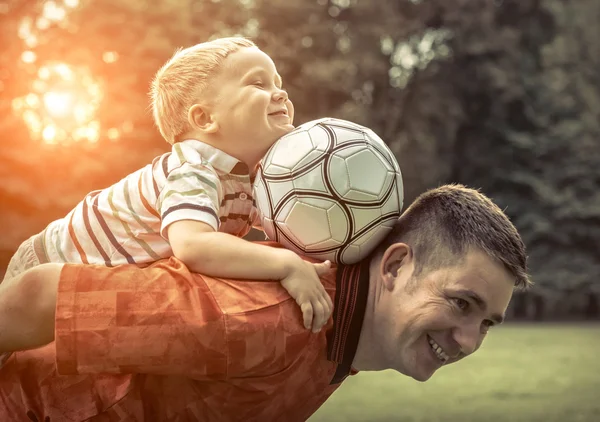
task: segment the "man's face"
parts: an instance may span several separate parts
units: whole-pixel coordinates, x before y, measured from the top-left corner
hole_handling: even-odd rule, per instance
[[[384,284],[383,293],[375,306],[374,329],[377,333],[376,340],[383,346],[380,358],[385,365],[419,381],[427,381],[440,366],[456,362],[478,350],[491,326],[501,323],[514,289],[514,278],[502,265],[478,250],[468,252],[463,262],[456,266],[423,273],[414,278],[414,261],[409,253],[405,258],[402,265],[382,276],[389,279]]]
[[[240,49],[226,58],[221,72],[213,79],[216,95],[216,100],[211,110],[213,117],[217,123],[220,136],[230,145],[242,151],[253,151],[265,152],[277,139],[294,129],[292,124],[294,110],[286,92],[282,88],[282,81],[273,62],[269,56],[256,47]]]

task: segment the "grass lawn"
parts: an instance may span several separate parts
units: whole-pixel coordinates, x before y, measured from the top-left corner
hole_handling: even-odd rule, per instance
[[[493,328],[479,352],[463,361],[439,370],[428,382],[420,383],[392,371],[361,373],[349,378],[308,421],[313,422],[403,421],[412,422],[463,421],[506,422],[510,421],[537,422],[600,422],[600,324],[576,325],[522,325],[518,324]]]

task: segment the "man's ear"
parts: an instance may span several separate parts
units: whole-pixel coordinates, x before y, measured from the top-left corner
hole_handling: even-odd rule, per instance
[[[413,253],[411,247],[404,243],[394,243],[387,248],[382,257],[380,265],[380,276],[383,281],[383,285],[387,290],[392,291],[394,288],[401,268],[407,266],[412,263],[413,257]]]
[[[190,125],[195,129],[205,133],[215,133],[218,129],[218,125],[213,118],[208,107],[204,106],[200,104],[195,104],[191,106],[188,112],[188,120]]]

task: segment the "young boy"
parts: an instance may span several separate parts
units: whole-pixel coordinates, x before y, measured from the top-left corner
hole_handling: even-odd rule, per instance
[[[317,277],[329,269],[331,263],[309,264],[289,250],[271,248],[241,239],[260,221],[252,196],[251,184],[258,162],[276,140],[293,129],[293,108],[272,59],[248,39],[234,37],[218,39],[178,51],[156,74],[151,92],[154,119],[163,137],[173,146],[171,152],[155,158],[151,164],[131,174],[107,189],[91,192],[64,218],[50,223],[45,230],[23,242],[9,264],[5,279],[16,276],[27,269],[46,262],[90,263],[110,266],[132,263],[144,266],[163,258],[176,256],[192,271],[215,277],[279,280],[301,307],[306,328],[318,332],[332,313],[332,302]]]

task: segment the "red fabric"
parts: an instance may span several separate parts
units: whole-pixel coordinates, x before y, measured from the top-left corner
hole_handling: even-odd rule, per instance
[[[326,331],[332,328],[332,319],[320,333],[314,334],[304,328],[300,309],[278,282],[260,282],[217,279],[190,273],[175,257],[142,269],[130,264],[111,268],[99,266],[66,265],[61,275],[56,316],[56,342],[40,349],[15,353],[0,371],[0,420],[5,421],[85,421],[305,421],[339,385],[329,385],[338,364],[327,359]],[[321,280],[333,300],[336,291],[335,275],[334,270]]]

